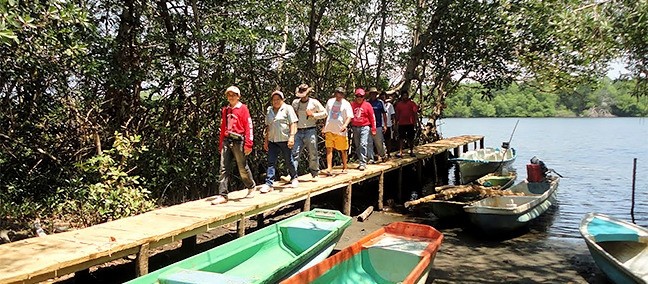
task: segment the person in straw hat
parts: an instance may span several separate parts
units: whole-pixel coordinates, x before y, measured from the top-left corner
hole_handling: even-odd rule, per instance
[[[308,152],[309,171],[313,179],[318,178],[319,172],[319,153],[317,147],[317,129],[316,124],[318,120],[326,118],[326,110],[323,106],[317,99],[309,97],[313,89],[306,84],[302,84],[296,88],[297,99],[293,99],[292,106],[298,116],[297,131],[295,138],[295,143],[292,149],[295,169],[298,169],[299,157],[305,148]]]
[[[221,110],[221,121],[219,141],[219,147],[221,156],[220,165],[220,173],[218,195],[210,202],[214,205],[228,202],[229,182],[233,173],[232,163],[235,162],[243,182],[248,191],[247,197],[252,197],[254,193],[256,185],[247,162],[246,156],[252,152],[253,140],[253,126],[249,111],[246,105],[240,102],[241,93],[238,87],[234,86],[229,86],[225,92],[229,104]]]

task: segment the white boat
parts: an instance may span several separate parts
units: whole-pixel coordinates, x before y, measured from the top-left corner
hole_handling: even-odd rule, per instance
[[[486,233],[495,233],[505,231],[511,231],[525,226],[529,222],[542,214],[556,202],[557,188],[560,180],[558,177],[548,176],[545,182],[531,183],[525,180],[508,189],[513,192],[523,194],[520,196],[507,196],[489,197],[473,203],[464,207],[464,210],[469,216],[470,221]]]
[[[510,170],[511,166],[516,158],[516,151],[512,148],[482,148],[484,149],[473,150],[463,153],[457,158],[451,159],[452,161],[456,161],[458,165],[460,174],[460,181],[463,185],[472,182],[489,173],[502,173]]]
[[[601,214],[589,213],[582,220],[579,229],[597,266],[605,273],[607,277],[615,283],[648,283],[648,229],[623,221]]]

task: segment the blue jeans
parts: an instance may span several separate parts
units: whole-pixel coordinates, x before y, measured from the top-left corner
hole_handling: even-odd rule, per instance
[[[316,176],[319,172],[319,159],[317,147],[317,130],[314,126],[313,128],[303,129],[298,129],[295,137],[295,141],[294,145],[292,149],[292,154],[294,162],[294,167],[297,171],[299,160],[299,155],[303,152],[304,148],[307,149],[308,153],[309,171],[312,176]]]
[[[368,141],[370,133],[370,126],[354,127],[356,126],[352,127],[353,133],[353,140],[355,148],[356,155],[358,159],[359,166],[366,166],[367,161],[368,147]]]
[[[384,136],[382,131],[382,127],[377,127],[376,130],[376,135],[369,135],[368,138],[368,148],[367,155],[369,160],[374,160],[375,153],[374,152],[374,145],[376,149],[378,156],[383,157],[386,155],[384,141]]]
[[[275,180],[275,169],[277,160],[280,152],[282,153],[287,167],[292,180],[298,177],[294,164],[293,157],[290,148],[288,148],[287,142],[268,142],[268,164],[266,182],[267,185],[272,186]]]
[[[250,168],[248,166],[246,157],[243,150],[243,141],[233,141],[226,138],[223,142],[223,146],[221,152],[219,186],[218,195],[226,195],[229,191],[229,182],[233,172],[232,163],[235,161],[239,171],[242,181],[246,188],[253,188],[255,185]]]

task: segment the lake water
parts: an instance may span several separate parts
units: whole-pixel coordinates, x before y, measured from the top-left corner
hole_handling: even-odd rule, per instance
[[[638,225],[648,227],[648,118],[520,118],[511,142],[512,147],[517,150],[517,158],[514,165],[518,172],[520,180],[526,177],[526,167],[531,157],[536,156],[546,163],[547,167],[552,169],[564,176],[560,183],[558,191],[558,204],[550,219],[546,219],[549,237],[568,238],[581,238],[578,229],[581,218],[588,212],[604,213],[625,220],[631,220],[630,214],[631,206],[633,158],[637,158],[635,209],[635,220]],[[499,147],[503,141],[508,141],[518,118],[477,118],[463,119],[453,118],[441,120],[439,127],[443,136],[448,137],[468,134],[485,136],[485,147]]]

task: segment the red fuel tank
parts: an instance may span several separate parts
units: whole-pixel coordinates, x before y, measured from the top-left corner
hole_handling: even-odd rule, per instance
[[[538,164],[528,164],[526,165],[527,169],[527,181],[530,182],[540,182],[544,181],[544,176],[545,176],[540,165]]]

